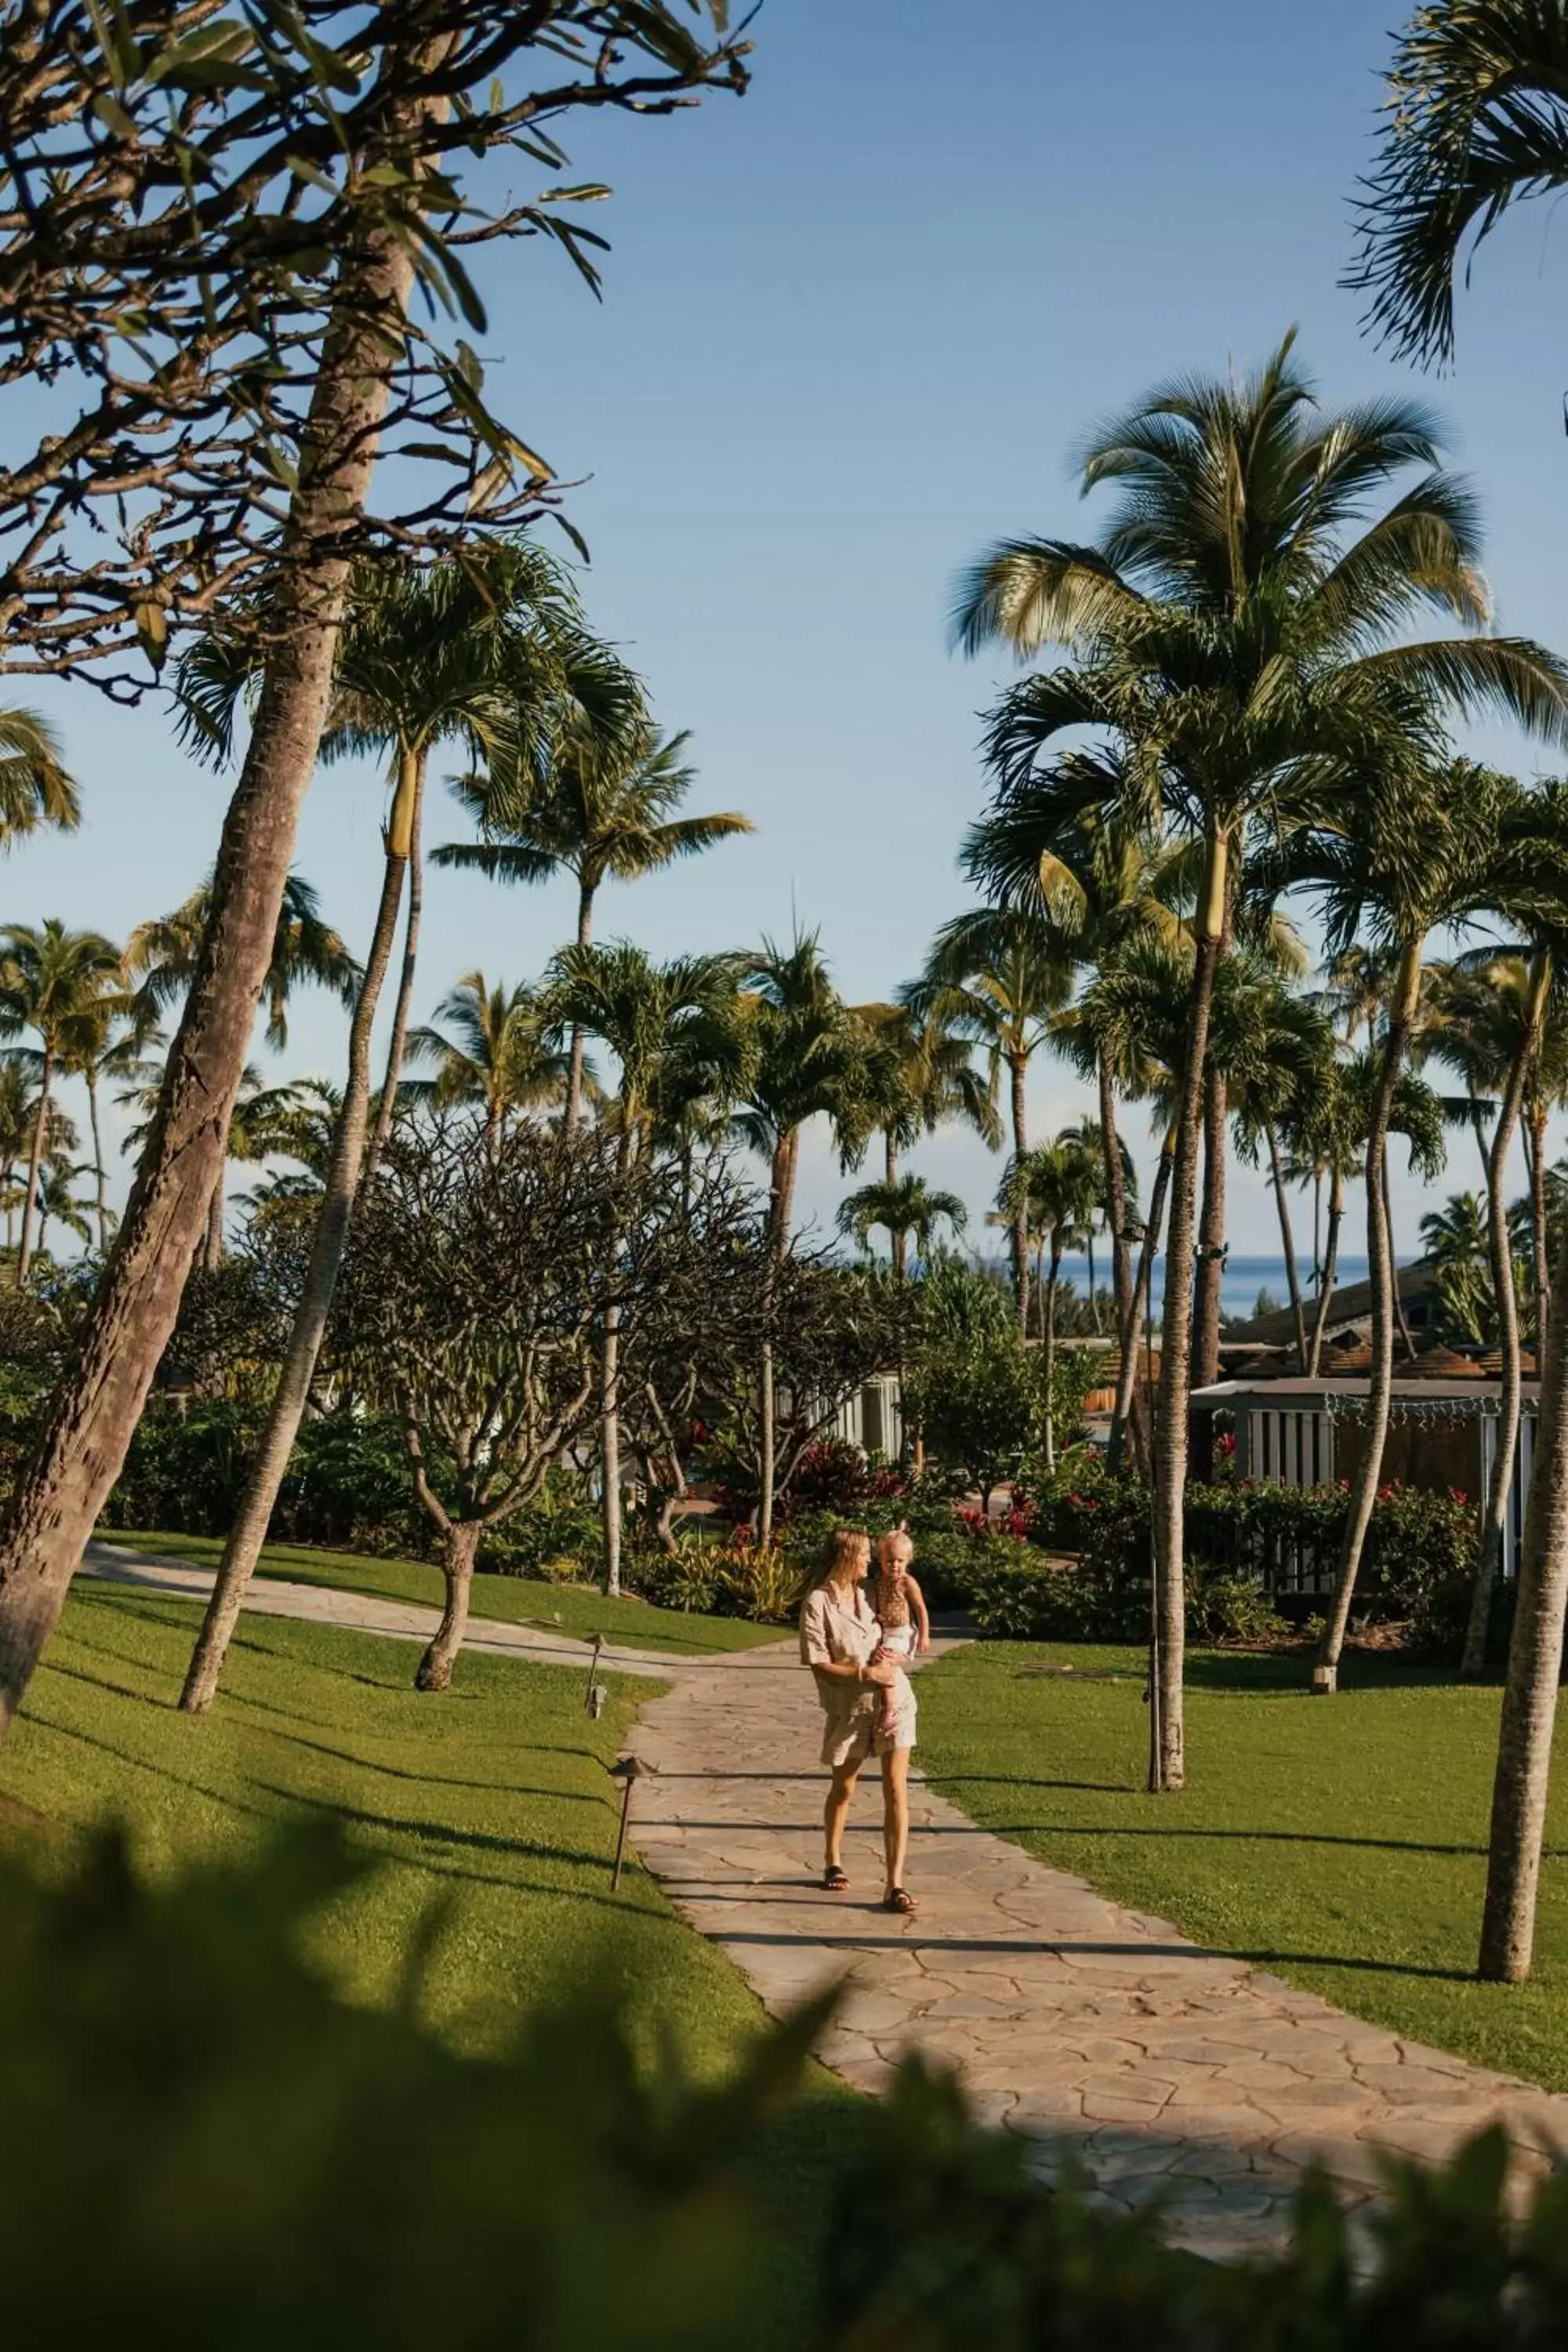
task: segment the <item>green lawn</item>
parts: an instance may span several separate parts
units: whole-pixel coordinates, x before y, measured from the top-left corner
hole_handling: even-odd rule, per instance
[[[596,1632],[621,1644],[679,1654],[739,1649],[782,1638],[781,1630],[736,1620],[663,1609],[629,1595],[610,1600],[592,1590],[508,1576],[481,1574],[476,1578],[472,1603],[473,1614],[509,1623],[532,1625],[591,1642]],[[384,1559],[309,1547],[269,1545],[263,1550],[258,1574],[390,1599],[440,1607],[444,1592],[440,1570],[430,1564],[402,1559]],[[182,1535],[112,1532],[102,1537],[107,1543],[209,1565],[216,1564],[223,1548],[220,1539]]]
[[[1247,1956],[1368,2020],[1561,2090],[1568,2088],[1568,1727],[1561,1727],[1533,1981],[1521,1989],[1484,1986],[1473,1980],[1500,1693],[1352,1657],[1348,1689],[1331,1700],[1306,1695],[1300,1659],[1206,1654],[1189,1657],[1187,1790],[1177,1797],[1143,1794],[1148,1732],[1141,1657],[1130,1652],[994,1643],[958,1651],[921,1677],[921,1760],[934,1783],[981,1823],[1087,1879],[1101,1893],[1170,1919],[1200,1941]],[[1072,1674],[1031,1675],[1040,1664],[1072,1666]]]
[[[403,1643],[288,1620],[247,1617],[231,1648],[220,1703],[205,1720],[180,1717],[174,1706],[198,1618],[195,1603],[85,1582],[78,1584],[16,1724],[0,1748],[0,1834],[28,1837],[39,1815],[55,1833],[37,1841],[43,1859],[70,1851],[70,1830],[111,1817],[126,1822],[142,1870],[161,1879],[198,1857],[243,1855],[300,1811],[336,1814],[380,1866],[322,1912],[313,1937],[317,1957],[349,1999],[380,2003],[395,1996],[417,1933],[442,1904],[423,1981],[428,2021],[463,2048],[490,2047],[521,2010],[596,1981],[620,1989],[650,2040],[668,2028],[705,2077],[720,2075],[763,2021],[760,2007],[724,1956],[679,1920],[655,1883],[633,1863],[616,1897],[609,1887],[619,1792],[607,1775],[637,1707],[658,1686],[609,1675],[610,1702],[598,1723],[584,1716],[577,1675],[479,1653],[464,1657],[452,1692],[431,1699],[411,1690]],[[807,2232],[830,2205],[850,2094],[823,2076],[770,2140],[764,2164],[768,2209],[778,2216],[776,2273],[759,2280],[759,2344],[786,2352],[806,2334]]]

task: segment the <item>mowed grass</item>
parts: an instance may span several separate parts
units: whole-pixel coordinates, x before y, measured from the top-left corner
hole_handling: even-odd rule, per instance
[[[781,1637],[781,1630],[742,1621],[663,1609],[630,1595],[609,1598],[589,1589],[481,1572],[474,1580],[472,1614],[511,1624],[529,1625],[591,1642],[597,1633],[617,1644],[682,1654],[743,1649]],[[382,1559],[312,1547],[269,1545],[262,1550],[260,1575],[439,1608],[443,1600],[442,1573],[432,1564],[398,1559]],[[222,1552],[221,1539],[183,1535],[110,1531],[103,1541],[154,1555],[215,1566]]]
[[[1197,1941],[1247,1957],[1356,2014],[1410,2037],[1568,2091],[1568,1726],[1560,1725],[1533,1979],[1521,1989],[1482,1985],[1474,1979],[1500,1694],[1353,1657],[1338,1697],[1310,1697],[1300,1658],[1190,1655],[1186,1727],[1188,1788],[1180,1795],[1147,1796],[1148,1713],[1142,1701],[1143,1659],[1131,1652],[996,1643],[955,1652],[921,1677],[921,1761],[933,1782],[979,1822],[1090,1882],[1100,1893],[1172,1921]],[[1027,1670],[1044,1664],[1073,1670],[1040,1675]]]
[[[659,1685],[608,1675],[609,1703],[597,1723],[586,1717],[577,1673],[475,1653],[461,1659],[453,1690],[436,1698],[412,1691],[405,1643],[290,1620],[246,1618],[230,1651],[220,1702],[206,1719],[183,1717],[174,1707],[200,1615],[196,1603],[79,1581],[0,1757],[0,1836],[24,1840],[48,1869],[68,1861],[79,1832],[110,1819],[126,1824],[140,1871],[163,1881],[200,1860],[247,1855],[299,1817],[336,1819],[374,1866],[313,1922],[310,1955],[349,2000],[380,2004],[398,1997],[417,1953],[422,2011],[434,2031],[473,2053],[497,2046],[524,2013],[605,1986],[620,1997],[643,2047],[668,2033],[703,2080],[722,2078],[765,2023],[760,2006],[727,1958],[681,1921],[633,1855],[618,1895],[609,1892],[620,1789],[608,1776],[636,1710]],[[815,2243],[832,2207],[858,2101],[819,2073],[798,2105],[768,2133],[752,2166],[773,2231],[771,2263],[758,2281],[757,2345],[786,2352],[807,2336]],[[658,1804],[658,1783],[643,1782],[633,1807]]]

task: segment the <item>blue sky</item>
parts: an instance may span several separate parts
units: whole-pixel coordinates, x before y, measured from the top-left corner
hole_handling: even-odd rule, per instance
[[[574,137],[574,167],[616,188],[595,222],[613,237],[601,307],[552,252],[528,243],[488,262],[491,384],[510,418],[565,477],[586,477],[571,507],[593,550],[588,607],[647,677],[663,723],[692,729],[701,780],[692,805],[749,812],[756,838],[605,899],[600,926],[666,953],[816,927],[848,996],[882,997],[917,968],[935,926],[963,902],[952,855],[984,793],[974,751],[980,713],[1006,670],[948,655],[942,617],[954,570],[1003,532],[1088,529],[1068,462],[1086,425],[1169,373],[1255,361],[1294,322],[1304,356],[1335,401],[1414,381],[1357,332],[1358,299],[1337,285],[1351,252],[1350,197],[1368,158],[1391,10],[1384,0],[1185,0],[1069,7],[1030,0],[769,0],[757,24],[754,88],[671,121],[598,122]],[[1489,247],[1461,310],[1458,369],[1427,387],[1482,495],[1500,625],[1568,646],[1561,553],[1567,466],[1559,336],[1568,226],[1543,205],[1522,212]],[[5,873],[7,914],[126,929],[194,886],[213,854],[225,787],[184,761],[158,710],[110,711],[83,687],[35,690],[16,693],[56,715],[87,799],[82,834],[22,847]],[[505,895],[464,877],[433,875],[427,893],[422,1011],[473,963],[508,981],[536,973],[570,923],[565,888]],[[337,768],[315,783],[298,856],[340,928],[363,945],[376,899],[381,790],[374,771]],[[977,1143],[946,1134],[915,1155],[924,1171],[984,1208],[997,1171]],[[301,1003],[289,1066],[337,1072],[344,1041],[341,1013]],[[1232,1242],[1242,1252],[1273,1247],[1273,1213],[1256,1178],[1237,1177]],[[1038,1133],[1087,1107],[1059,1069],[1041,1064],[1030,1094]],[[825,1141],[806,1155],[803,1207],[826,1221],[842,1188]],[[1441,1190],[1476,1180],[1461,1138]],[[437,806],[431,838],[456,835]],[[1527,748],[1489,747],[1529,768]]]

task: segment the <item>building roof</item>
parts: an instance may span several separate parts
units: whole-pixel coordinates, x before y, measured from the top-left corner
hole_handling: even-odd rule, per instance
[[[1309,1377],[1294,1374],[1268,1380],[1233,1379],[1194,1391],[1189,1402],[1194,1408],[1207,1410],[1252,1406],[1268,1409],[1301,1409],[1344,1400],[1365,1400],[1365,1381],[1349,1377]],[[1500,1396],[1500,1381],[1477,1373],[1462,1378],[1394,1379],[1391,1393],[1395,1405],[1405,1401],[1417,1406],[1426,1402],[1471,1406],[1478,1414],[1496,1408]],[[1532,1404],[1539,1396],[1539,1383],[1528,1379],[1523,1384],[1523,1400]]]
[[[1230,1327],[1224,1335],[1226,1344],[1293,1348],[1296,1337],[1294,1313],[1288,1306],[1276,1312]],[[1371,1318],[1373,1290],[1369,1280],[1336,1287],[1330,1302],[1327,1331],[1332,1332]],[[1419,1260],[1399,1267],[1396,1276],[1400,1298],[1407,1305],[1429,1298],[1436,1286],[1436,1270],[1430,1261]],[[1310,1292],[1305,1301],[1309,1329],[1315,1308],[1315,1297]]]

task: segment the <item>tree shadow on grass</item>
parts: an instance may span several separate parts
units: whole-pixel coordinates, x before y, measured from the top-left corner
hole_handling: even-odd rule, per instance
[[[1327,1846],[1374,1852],[1404,1853],[1444,1858],[1484,1858],[1488,1850],[1485,1843],[1440,1843],[1423,1841],[1278,1829],[1183,1827],[1163,1822],[1142,1827],[1111,1823],[1087,1825],[1034,1822],[988,1823],[995,1836],[1016,1841],[1031,1836],[1090,1840],[1104,1838],[1168,1841],[1257,1843],[1300,1846]]]

